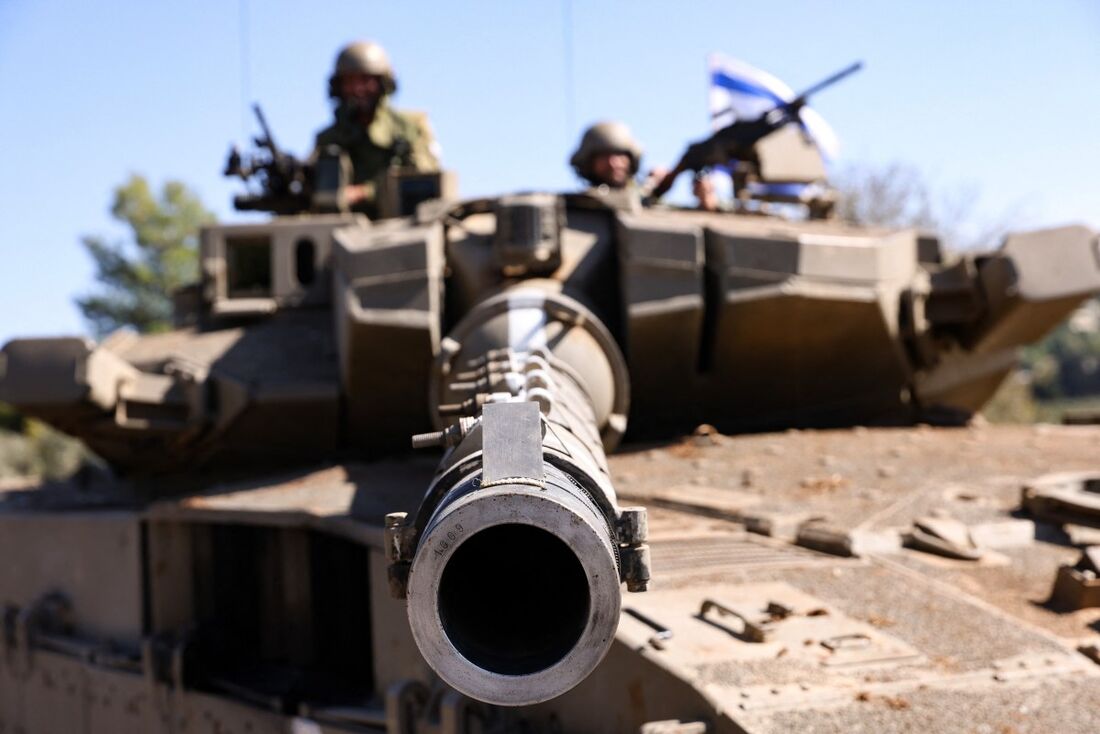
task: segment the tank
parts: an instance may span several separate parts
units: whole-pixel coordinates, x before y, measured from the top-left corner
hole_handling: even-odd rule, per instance
[[[812,216],[794,221],[768,212],[782,197],[746,192],[736,212],[703,212],[644,205],[636,192],[524,193],[471,200],[450,199],[445,176],[396,171],[388,182],[391,218],[306,210],[260,222],[210,226],[201,235],[201,283],[177,296],[179,329],[163,334],[12,340],[2,349],[0,399],[85,441],[112,469],[0,493],[0,600],[4,604],[0,690],[0,732],[640,732],[651,733],[950,730],[962,720],[1007,731],[1096,731],[1096,708],[1078,705],[1100,694],[1100,668],[1075,649],[1087,626],[1086,612],[1059,612],[1037,600],[1081,543],[1017,512],[1021,476],[1092,468],[1097,429],[913,428],[918,423],[966,423],[1013,367],[1016,348],[1040,337],[1100,287],[1098,236],[1082,226],[1013,234],[991,252],[947,257],[934,236],[916,231],[849,227],[831,219],[828,197],[800,200]],[[755,182],[788,183],[818,176],[801,138],[783,134],[755,148]]]

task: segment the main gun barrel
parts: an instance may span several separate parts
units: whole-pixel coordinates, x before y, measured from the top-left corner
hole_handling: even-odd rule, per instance
[[[634,590],[644,590],[649,575],[643,509],[617,506],[603,449],[611,416],[600,416],[601,396],[590,394],[598,380],[586,379],[571,361],[602,362],[614,374],[622,357],[595,318],[585,310],[586,325],[569,324],[566,310],[584,308],[560,295],[547,302],[543,295],[529,291],[477,307],[452,333],[450,354],[442,360],[436,408],[455,422],[417,443],[433,441],[451,446],[413,522],[390,527],[391,578],[407,598],[410,625],[421,654],[446,682],[473,698],[500,705],[528,705],[560,695],[584,679],[607,653],[618,625],[623,580]],[[507,321],[534,324],[527,337],[542,330],[559,334],[558,352],[546,346],[492,341]],[[540,328],[532,312],[537,309],[546,317]]]

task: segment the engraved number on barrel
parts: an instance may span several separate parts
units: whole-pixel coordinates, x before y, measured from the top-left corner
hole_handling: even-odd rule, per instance
[[[451,529],[447,531],[446,535],[437,542],[433,551],[435,556],[441,557],[462,534],[464,531],[462,524],[455,524]]]

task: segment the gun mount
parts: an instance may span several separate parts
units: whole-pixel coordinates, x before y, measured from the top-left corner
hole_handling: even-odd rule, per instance
[[[736,120],[704,139],[690,144],[677,163],[657,184],[651,192],[652,199],[658,199],[668,192],[678,177],[685,171],[699,172],[708,168],[722,166],[730,171],[736,197],[745,199],[750,193],[750,185],[763,179],[776,183],[810,184],[825,177],[819,154],[802,130],[773,146],[780,148],[775,153],[762,151],[759,147],[766,139],[800,120],[799,113],[813,95],[862,69],[862,62],[857,62],[816,84],[789,101],[779,104],[752,120]],[[808,204],[812,218],[824,218],[833,208],[830,200],[801,200],[797,196],[793,200]],[[783,164],[765,159],[786,159]]]
[[[351,163],[347,155],[337,145],[321,150],[310,160],[303,161],[281,149],[276,143],[260,106],[254,103],[253,108],[262,133],[252,140],[258,152],[243,155],[234,145],[230,150],[223,172],[226,177],[237,177],[247,184],[254,180],[259,190],[234,196],[234,208],[240,211],[263,211],[279,215],[312,214],[348,214],[351,210],[346,198],[346,189],[351,182]],[[450,171],[421,171],[398,164],[408,156],[398,144],[393,165],[375,182],[377,218],[390,218],[412,215],[419,204],[436,199],[453,200],[457,194],[457,179]]]
[[[234,208],[243,211],[265,211],[277,214],[292,214],[309,210],[311,203],[313,180],[313,169],[292,155],[285,152],[277,145],[259,104],[253,104],[253,110],[261,129],[261,134],[253,139],[253,143],[262,152],[243,156],[234,145],[228,155],[223,175],[237,177],[246,183],[255,178],[260,186],[262,192],[238,195],[234,199]]]

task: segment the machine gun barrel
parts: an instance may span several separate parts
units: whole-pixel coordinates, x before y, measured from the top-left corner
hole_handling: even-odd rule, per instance
[[[274,162],[279,163],[282,158],[282,154],[274,140],[273,136],[267,123],[265,116],[259,103],[253,103],[252,107],[261,129],[262,136],[255,140],[257,146],[267,148],[271,154]]]
[[[391,553],[391,579],[405,595],[414,638],[425,659],[447,683],[473,698],[499,705],[527,705],[559,696],[585,678],[605,655],[615,636],[621,605],[621,583],[626,580],[629,590],[644,590],[649,574],[643,509],[617,507],[591,397],[571,366],[545,347],[484,348],[484,339],[508,313],[491,307],[475,309],[455,331],[467,330],[470,352],[459,349],[443,370],[469,399],[436,407],[439,414],[468,413],[443,431],[415,439],[415,445],[433,442],[451,446],[413,522],[392,515],[387,524],[387,548]],[[585,359],[605,359],[594,344]]]
[[[825,79],[813,85],[796,97],[796,101],[800,100],[804,103],[809,97],[836,83],[862,69],[863,64],[862,61],[858,61],[837,72]]]

